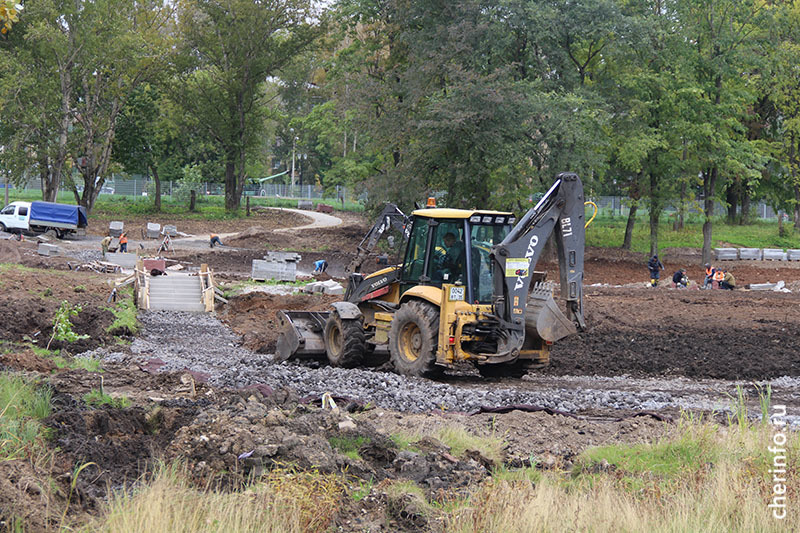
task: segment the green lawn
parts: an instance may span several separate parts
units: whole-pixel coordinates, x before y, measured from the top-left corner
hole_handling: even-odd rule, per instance
[[[242,197],[241,208],[239,214],[231,214],[226,212],[224,206],[224,196],[198,196],[197,201],[197,211],[193,213],[188,211],[188,203],[174,201],[169,197],[162,197],[162,213],[172,216],[177,219],[214,220],[237,218],[245,216],[246,198]],[[98,197],[92,212],[92,216],[109,216],[123,214],[138,214],[145,215],[154,213],[152,198],[102,194]],[[250,196],[250,207],[258,206],[296,208],[299,199]],[[329,204],[339,210],[360,212],[364,210],[363,204],[351,202],[345,202],[343,209],[340,201],[334,199],[308,199],[316,204],[320,202]],[[41,200],[41,193],[35,190],[27,191],[11,190],[9,201],[17,200],[30,201]],[[58,196],[58,202],[63,203],[76,203],[72,193],[61,191]]]
[[[791,224],[785,224],[786,236],[782,237],[778,235],[777,221],[758,221],[748,225],[727,225],[721,218],[713,222],[712,241],[713,248],[731,245],[736,247],[759,248],[800,248],[800,231],[793,231]],[[619,247],[623,241],[627,218],[623,217],[598,216],[586,230],[586,245],[598,247]],[[698,221],[689,222],[682,231],[672,231],[672,221],[663,216],[659,226],[658,239],[659,249],[680,247],[703,248],[702,222]],[[650,248],[650,238],[649,219],[638,218],[634,230],[631,250],[648,254]]]

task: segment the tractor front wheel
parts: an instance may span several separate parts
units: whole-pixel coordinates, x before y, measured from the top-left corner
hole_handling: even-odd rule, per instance
[[[324,339],[327,357],[331,365],[336,367],[353,368],[361,365],[366,349],[365,333],[363,327],[363,318],[355,319],[342,319],[337,312],[332,312],[326,323],[324,330]]]
[[[392,364],[398,373],[409,376],[429,376],[436,373],[436,355],[438,343],[439,313],[438,308],[426,302],[418,301],[411,301],[400,308],[393,318],[389,335],[389,348]]]

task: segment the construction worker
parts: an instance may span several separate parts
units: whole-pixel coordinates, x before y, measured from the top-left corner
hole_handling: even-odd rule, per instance
[[[719,283],[719,287],[722,289],[732,290],[735,289],[736,283],[735,276],[734,278],[733,274],[726,270],[723,270],[723,279]]]
[[[212,248],[216,245],[223,246],[223,244],[217,234],[211,234],[210,237],[210,247]]]
[[[713,279],[713,275],[715,270],[710,263],[705,263],[705,276],[703,284],[701,289],[707,289],[711,284]]]
[[[675,272],[673,276],[672,280],[676,288],[686,288],[688,285],[688,278],[686,275],[686,269],[682,268]]]
[[[656,254],[652,256],[648,262],[648,268],[650,272],[650,282],[652,287],[657,287],[660,276],[660,271],[664,269],[663,265]]]
[[[315,274],[324,273],[327,268],[328,264],[326,260],[322,259],[315,261],[314,265],[314,269],[313,273]]]
[[[112,238],[110,235],[108,235],[102,239],[101,244],[102,254],[104,259],[106,258],[106,254],[108,253]]]
[[[720,288],[720,283],[724,280],[725,272],[721,269],[718,268],[714,270],[712,277],[712,288]]]
[[[127,235],[124,231],[120,236],[119,239],[119,252],[122,253],[126,253],[127,251],[128,240]]]

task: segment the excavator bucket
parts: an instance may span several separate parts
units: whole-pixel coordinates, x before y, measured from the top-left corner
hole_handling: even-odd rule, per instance
[[[525,312],[526,328],[526,335],[535,335],[548,342],[555,342],[567,336],[577,333],[577,329],[575,325],[558,307],[552,296],[553,284],[545,282],[535,283],[533,290],[530,293]]]
[[[285,361],[297,359],[315,358],[326,353],[323,333],[325,323],[330,313],[326,312],[300,311],[288,311],[280,310],[278,314],[281,330],[277,341],[275,361]]]

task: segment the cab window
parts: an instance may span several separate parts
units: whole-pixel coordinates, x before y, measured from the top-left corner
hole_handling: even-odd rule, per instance
[[[507,225],[472,225],[471,230],[472,264],[473,298],[480,303],[491,303],[493,287],[493,263],[490,259],[490,253],[493,246],[499,244],[509,233],[511,226]]]
[[[13,215],[15,211],[16,206],[12,205],[10,205],[5,207],[1,212],[0,210],[0,215]]]
[[[427,219],[417,218],[414,222],[409,239],[404,262],[402,279],[405,281],[418,281],[422,274],[423,276],[428,233],[429,228]]]
[[[431,261],[430,276],[433,282],[453,283],[460,281],[466,283],[466,259],[464,237],[464,223],[462,219],[452,221],[442,221],[436,227],[436,232],[434,237],[433,260]]]
[[[27,216],[28,212],[28,207],[24,206],[20,206],[22,207],[19,207],[18,214],[20,216]]]

